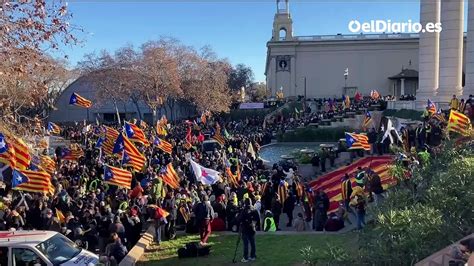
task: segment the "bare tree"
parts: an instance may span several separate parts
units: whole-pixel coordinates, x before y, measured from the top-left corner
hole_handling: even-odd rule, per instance
[[[22,117],[29,119],[27,116],[34,113],[42,106],[56,89],[59,83],[67,82],[64,75],[67,72],[64,63],[53,59],[46,54],[51,51],[58,51],[61,44],[71,45],[77,43],[74,31],[82,29],[68,25],[72,14],[67,12],[65,1],[52,1],[36,0],[34,1],[1,1],[0,12],[0,111],[3,117],[11,117],[15,118]]]

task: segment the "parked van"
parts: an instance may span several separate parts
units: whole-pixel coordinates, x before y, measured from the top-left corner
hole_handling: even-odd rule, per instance
[[[86,266],[97,265],[99,261],[98,256],[86,250],[79,248],[70,240],[62,234],[52,231],[0,231],[0,265],[5,266],[21,266],[25,265],[30,266],[64,266],[77,265]]]
[[[215,149],[219,149],[221,147],[219,143],[215,140],[211,139],[209,140],[205,140],[202,144],[202,151],[208,154],[214,152]]]

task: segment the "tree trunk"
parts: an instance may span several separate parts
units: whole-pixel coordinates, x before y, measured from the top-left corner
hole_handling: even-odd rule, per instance
[[[138,116],[139,114],[139,119],[142,120],[142,115],[141,111],[139,107],[138,101],[135,99],[134,101],[132,98],[132,101],[134,104],[137,110]]]

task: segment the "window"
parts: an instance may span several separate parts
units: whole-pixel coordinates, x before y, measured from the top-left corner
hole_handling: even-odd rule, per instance
[[[8,252],[8,247],[0,247],[0,266],[8,266],[9,253]]]
[[[58,265],[67,261],[78,255],[81,251],[74,243],[67,238],[60,234],[57,234],[49,239],[37,245],[36,248],[46,256],[54,265]]]
[[[287,30],[285,28],[281,28],[279,32],[279,40],[282,41],[282,40],[286,40],[286,38]]]
[[[13,248],[12,251],[13,262],[13,266],[46,266],[46,264],[36,253],[29,249],[25,248]]]

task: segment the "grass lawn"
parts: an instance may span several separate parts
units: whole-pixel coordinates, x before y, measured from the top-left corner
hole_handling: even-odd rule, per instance
[[[303,260],[300,254],[300,249],[311,245],[314,250],[316,255],[321,259],[325,259],[324,251],[326,251],[329,244],[344,248],[349,254],[353,254],[357,248],[357,234],[353,233],[345,234],[305,234],[283,235],[256,235],[257,261],[250,263],[253,265],[301,265]],[[212,246],[211,253],[208,257],[204,257],[181,259],[177,259],[177,249],[182,248],[187,242],[199,241],[199,235],[187,235],[179,237],[175,240],[162,242],[161,246],[151,246],[142,258],[142,261],[137,265],[231,265],[237,239],[237,235],[217,235],[213,234],[208,241]],[[240,242],[237,257],[239,264],[242,257],[242,242]]]

